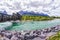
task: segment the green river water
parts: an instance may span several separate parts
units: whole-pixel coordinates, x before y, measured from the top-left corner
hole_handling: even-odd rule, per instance
[[[19,31],[19,30],[36,30],[36,29],[45,29],[45,28],[53,27],[57,25],[60,25],[60,19],[49,20],[49,21],[21,21],[21,22],[7,22],[6,25],[2,23],[0,23],[0,28],[1,26],[6,26],[6,25],[9,25],[9,26],[5,27],[6,30],[18,30]],[[9,23],[11,23],[9,24]],[[12,24],[10,25],[10,24]],[[3,25],[2,24],[3,24]],[[3,27],[4,28],[4,27]]]

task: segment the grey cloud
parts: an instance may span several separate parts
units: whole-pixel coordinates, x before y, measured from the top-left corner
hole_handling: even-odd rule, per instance
[[[38,1],[35,1],[28,4],[28,6],[36,7],[43,6],[49,6],[54,3],[54,0],[51,0],[51,2],[47,4],[44,4]]]
[[[4,3],[4,5],[8,7],[12,7],[13,6],[7,3]]]
[[[40,6],[40,3],[38,2],[32,2],[28,4],[29,6],[36,7]]]
[[[19,2],[15,2],[14,5],[16,9],[21,9],[21,6]]]
[[[0,6],[12,7],[13,6],[5,2],[2,3],[0,3]]]
[[[0,6],[5,6],[10,9],[13,10],[17,10],[21,9],[21,7],[20,3],[17,2],[13,3],[11,4],[13,5],[6,3],[8,2],[2,2],[4,3],[0,3]]]
[[[0,4],[1,7],[3,5],[1,4]]]
[[[15,10],[20,10],[21,8],[21,7],[20,3],[16,2],[12,4],[15,5],[11,7],[8,9]]]
[[[17,10],[21,9],[20,3],[17,2],[13,3],[11,4],[13,5],[11,5],[6,2],[2,3],[4,4],[0,4],[0,6],[5,6],[12,10]]]

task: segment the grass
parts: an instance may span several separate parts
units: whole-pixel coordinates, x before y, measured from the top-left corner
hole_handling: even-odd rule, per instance
[[[26,16],[22,16],[21,20],[28,20],[39,21],[51,20],[55,18],[47,16],[30,16],[24,15]]]
[[[46,40],[60,40],[60,31],[58,31],[57,34],[51,36]]]

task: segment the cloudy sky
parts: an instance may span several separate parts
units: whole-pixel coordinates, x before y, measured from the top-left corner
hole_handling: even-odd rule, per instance
[[[28,11],[40,12],[41,13],[42,12],[51,16],[60,16],[60,0],[0,0],[0,11],[3,10],[1,11],[5,10],[9,13],[7,14],[12,14],[13,12],[17,12],[21,10]]]

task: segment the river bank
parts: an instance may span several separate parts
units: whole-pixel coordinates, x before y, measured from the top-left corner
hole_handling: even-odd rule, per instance
[[[57,26],[45,29],[40,30],[36,30],[28,31],[29,30],[21,31],[12,31],[4,30],[0,31],[0,40],[5,40],[3,39],[8,40],[45,40],[50,36],[54,34],[56,34],[56,31],[57,33],[60,29],[60,25],[57,25]]]

